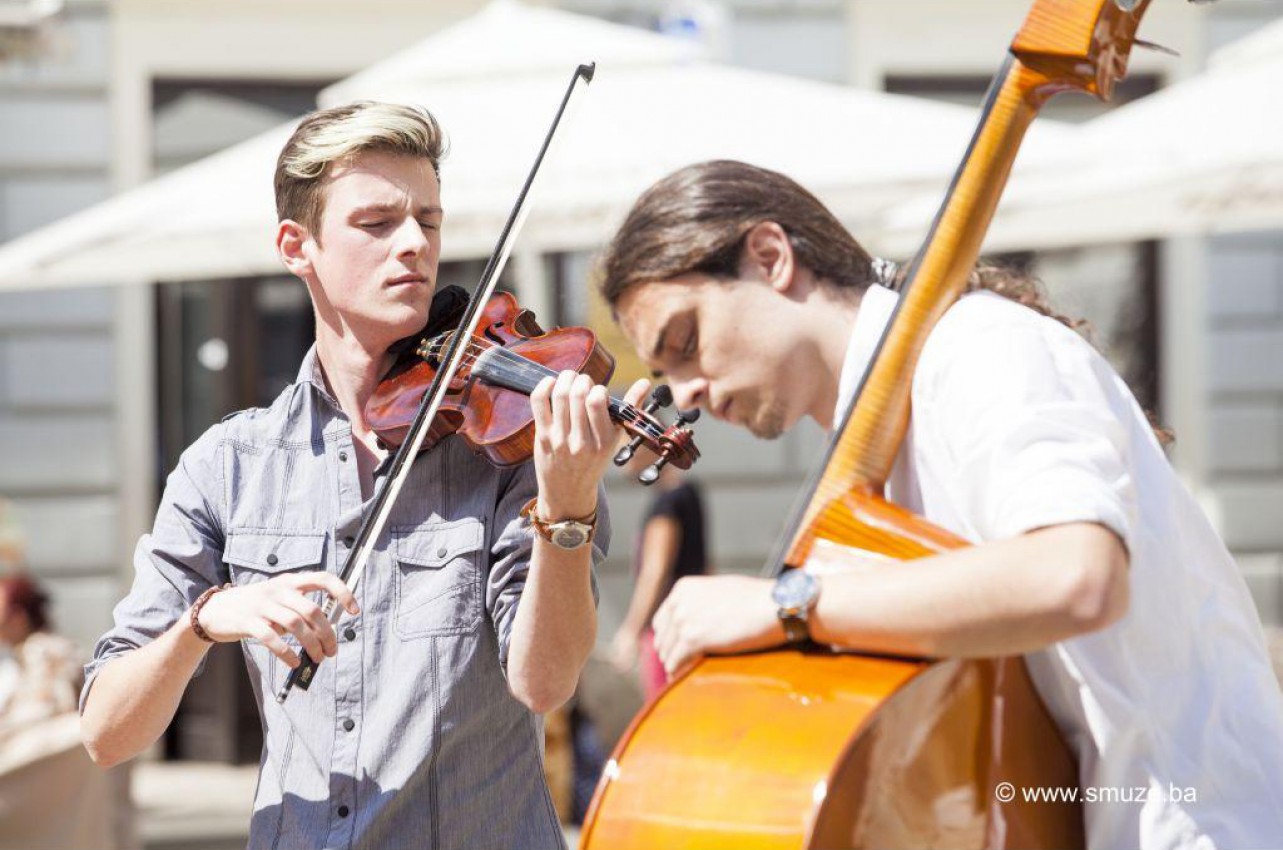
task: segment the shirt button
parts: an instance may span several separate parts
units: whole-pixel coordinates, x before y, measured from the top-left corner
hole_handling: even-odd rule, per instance
[[[343,540],[343,545],[349,548],[353,546],[355,541],[353,536],[346,536]]]
[[[342,462],[346,462],[348,457],[347,453],[344,451],[339,452],[339,460]]]
[[[274,553],[268,555],[266,560],[268,565],[275,565],[279,562],[277,557]]]
[[[351,732],[355,727],[355,722],[350,718],[345,718],[342,722],[343,730]]]
[[[349,815],[350,811],[348,807],[344,805],[338,807],[337,813],[340,818],[345,818]]]
[[[437,557],[442,558],[446,556],[448,551],[446,547],[442,546],[443,547],[439,547],[436,553]]]
[[[356,631],[352,628],[348,627],[344,632],[344,639],[350,642],[356,640]]]

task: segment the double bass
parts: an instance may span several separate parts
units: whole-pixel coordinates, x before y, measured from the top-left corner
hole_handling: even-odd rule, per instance
[[[704,658],[687,667],[634,719],[607,764],[581,832],[581,850],[911,847],[1078,847],[1084,844],[1082,812],[1077,801],[1026,802],[1020,789],[1078,786],[1075,758],[1034,689],[1022,657],[932,660],[863,655],[810,648]],[[786,545],[767,573],[802,567],[815,547],[834,543],[860,554],[905,561],[968,545],[966,541],[886,501],[883,489],[908,426],[912,372],[930,330],[965,287],[1024,134],[1046,100],[1061,91],[1080,90],[1106,99],[1125,70],[1147,0],[1036,0],[988,93],[977,130],[919,255],[909,268],[902,296],[870,367],[785,538]]]

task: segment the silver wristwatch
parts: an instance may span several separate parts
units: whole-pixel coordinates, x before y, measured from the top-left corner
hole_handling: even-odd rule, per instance
[[[772,591],[772,598],[777,606],[777,615],[781,622],[790,644],[797,644],[810,640],[809,615],[817,603],[820,592],[820,582],[816,577],[801,569],[787,569],[777,578]]]

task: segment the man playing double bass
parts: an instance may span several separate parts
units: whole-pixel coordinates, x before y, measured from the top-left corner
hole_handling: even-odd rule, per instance
[[[806,639],[846,649],[924,657],[1024,656],[1036,689],[1077,756],[1089,847],[1276,847],[1283,836],[1283,705],[1250,595],[1224,545],[1169,465],[1153,428],[1121,379],[1087,342],[1051,313],[1032,280],[980,266],[969,289],[931,331],[912,379],[912,418],[887,488],[890,499],[977,545],[909,563],[866,560],[831,547],[777,581],[737,575],[682,579],[654,617],[658,651],[670,673],[702,654],[760,649]],[[897,302],[899,277],[889,263],[871,258],[819,201],[786,176],[735,161],[691,165],[656,183],[636,202],[602,260],[601,290],[642,359],[670,382],[680,408],[700,407],[763,438],[775,438],[806,416],[831,429],[847,410]]]
[[[389,465],[364,416],[365,403],[390,365],[389,346],[425,327],[437,277],[443,213],[438,172],[444,138],[432,115],[414,108],[366,102],[315,113],[304,119],[281,153],[275,178],[279,223],[275,242],[284,265],[306,284],[316,314],[317,338],[295,381],[268,407],[229,416],[187,450],[169,479],[153,530],[137,546],[135,586],[115,610],[115,626],[97,645],[81,699],[85,743],[96,762],[109,766],[131,758],[160,737],[212,642],[241,642],[264,724],[265,740],[249,840],[250,847],[564,847],[542,772],[542,714],[568,699],[596,635],[593,562],[603,556],[610,532],[598,484],[617,437],[604,388],[570,372],[544,381],[532,396],[536,433],[533,463],[499,470],[450,437],[417,458],[355,594],[336,576]],[[301,650],[322,663],[309,689],[278,705],[273,699]],[[334,629],[310,595],[317,590],[338,601],[346,613]],[[557,523],[576,523],[577,541],[559,531]],[[545,523],[537,534],[527,517],[533,514]]]

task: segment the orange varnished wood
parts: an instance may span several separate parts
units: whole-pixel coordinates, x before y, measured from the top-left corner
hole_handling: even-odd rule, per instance
[[[705,848],[982,847],[1079,847],[1084,842],[1078,805],[997,801],[993,789],[1004,780],[1018,787],[1074,787],[1078,781],[1074,760],[1038,697],[1019,658],[940,661],[867,656],[814,649],[706,658],[690,668],[636,718],[618,745],[595,796],[581,836],[581,849]],[[849,545],[885,556],[892,551],[912,559],[966,543],[870,493],[852,493],[831,511],[845,513],[844,528],[859,527]]]
[[[791,565],[804,562],[812,542],[813,523],[828,503],[854,487],[879,488],[888,477],[909,422],[911,377],[930,331],[942,315],[963,292],[1027,128],[1047,99],[1063,90],[1109,91],[1114,75],[1124,74],[1135,27],[1149,0],[1142,0],[1134,13],[1122,13],[1111,0],[1039,0],[1013,43],[1012,55],[934,225],[928,241],[914,267],[900,305],[851,415],[839,428],[822,478],[815,488],[785,560]]]
[[[638,716],[618,745],[595,796],[580,839],[583,850],[649,850],[653,848],[1081,847],[1085,839],[1078,804],[1002,802],[993,793],[999,781],[1027,787],[1073,787],[1078,783],[1074,758],[1038,696],[1020,657],[939,662],[786,650],[699,660]],[[900,304],[850,415],[838,425],[824,471],[790,540],[784,567],[801,567],[822,546],[834,545],[894,560],[909,560],[964,545],[964,541],[883,500],[881,494],[908,425],[912,373],[931,328],[963,291],[1026,129],[1049,96],[1072,88],[1106,96],[1125,69],[1136,26],[1149,0],[1126,13],[1111,0],[1037,0],[1020,32],[923,251],[911,271]]]

